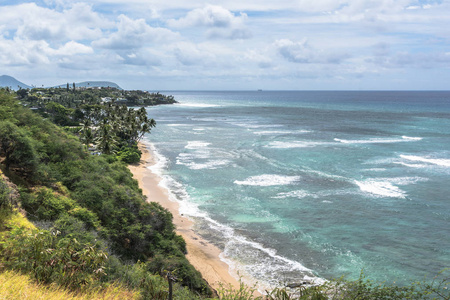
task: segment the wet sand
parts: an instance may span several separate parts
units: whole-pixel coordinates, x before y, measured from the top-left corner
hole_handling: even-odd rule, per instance
[[[193,222],[187,218],[180,215],[178,203],[170,200],[167,189],[159,185],[161,179],[158,175],[153,173],[148,167],[156,163],[155,158],[145,144],[140,143],[139,147],[142,152],[141,162],[138,164],[128,166],[135,179],[139,182],[139,186],[147,197],[147,201],[157,202],[172,213],[177,234],[181,235],[186,240],[188,254],[186,256],[190,262],[202,275],[205,280],[216,290],[219,286],[219,282],[227,286],[230,284],[237,289],[240,283],[228,272],[229,266],[220,260],[219,256],[221,252],[220,249],[198,236],[193,230]]]

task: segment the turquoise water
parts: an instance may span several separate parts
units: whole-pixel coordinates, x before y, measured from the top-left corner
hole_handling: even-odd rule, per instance
[[[222,259],[230,264],[232,271],[254,279],[262,286],[288,283],[307,278],[357,277],[362,269],[372,280],[406,282],[432,277],[450,265],[450,92],[170,92],[181,104],[148,108],[149,116],[157,120],[157,127],[146,138],[158,153],[159,163],[152,169],[164,177],[163,183],[171,190],[173,200],[181,203],[180,212],[196,220],[196,232],[222,249]]]

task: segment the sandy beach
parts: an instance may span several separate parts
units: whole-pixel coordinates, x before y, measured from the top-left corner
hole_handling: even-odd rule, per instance
[[[229,265],[220,260],[219,256],[221,252],[217,247],[209,243],[196,234],[193,230],[193,222],[187,218],[180,215],[178,203],[170,200],[167,190],[159,185],[161,179],[156,174],[152,173],[148,167],[156,163],[155,158],[145,144],[141,143],[140,148],[142,155],[140,163],[135,165],[130,165],[129,168],[136,180],[138,180],[140,188],[147,197],[148,201],[156,202],[160,204],[171,212],[173,216],[173,222],[175,225],[177,234],[181,235],[186,240],[188,254],[186,256],[192,265],[201,273],[203,277],[213,288],[217,289],[220,283],[227,285],[230,284],[237,289],[239,283],[228,271]]]

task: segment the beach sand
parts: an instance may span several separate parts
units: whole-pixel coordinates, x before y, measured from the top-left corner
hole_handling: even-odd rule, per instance
[[[219,286],[219,282],[227,286],[231,284],[233,288],[238,289],[240,283],[228,272],[229,266],[220,260],[219,256],[221,252],[220,249],[204,240],[193,231],[193,222],[187,218],[180,215],[178,203],[170,200],[167,190],[159,185],[160,180],[159,176],[153,173],[148,167],[156,163],[155,158],[144,143],[140,143],[139,147],[142,152],[140,164],[130,165],[129,168],[143,192],[147,197],[147,201],[157,202],[172,213],[177,234],[181,235],[185,239],[188,253],[186,256],[190,262],[202,275],[205,280],[216,290]]]

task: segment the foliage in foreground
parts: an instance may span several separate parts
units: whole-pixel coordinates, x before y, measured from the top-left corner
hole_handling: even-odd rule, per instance
[[[130,299],[139,299],[139,293],[134,291],[130,291],[118,285],[112,285],[104,289],[94,289],[80,293],[76,293],[60,287],[56,285],[46,285],[38,284],[27,275],[23,275],[13,271],[5,271],[0,274],[0,299],[21,300],[25,299],[42,300],[92,300],[109,299],[113,300]]]
[[[313,286],[302,286],[296,289],[280,288],[276,288],[267,292],[265,296],[255,296],[256,288],[247,286],[241,281],[238,289],[228,286],[222,285],[218,292],[219,300],[345,300],[349,299],[360,300],[376,300],[431,299],[450,300],[450,292],[449,287],[450,283],[449,270],[447,269],[439,273],[436,277],[431,280],[425,280],[421,282],[415,282],[405,286],[391,285],[384,283],[378,283],[366,278],[362,271],[358,280],[352,281],[341,279],[329,281],[321,285]]]
[[[45,284],[54,283],[74,290],[87,285],[91,285],[105,275],[104,266],[107,256],[104,252],[89,244],[81,244],[76,239],[64,238],[58,238],[58,233],[45,230],[28,230],[16,227],[9,232],[0,247],[0,257],[4,266],[9,269],[19,270],[29,274],[39,282]]]

